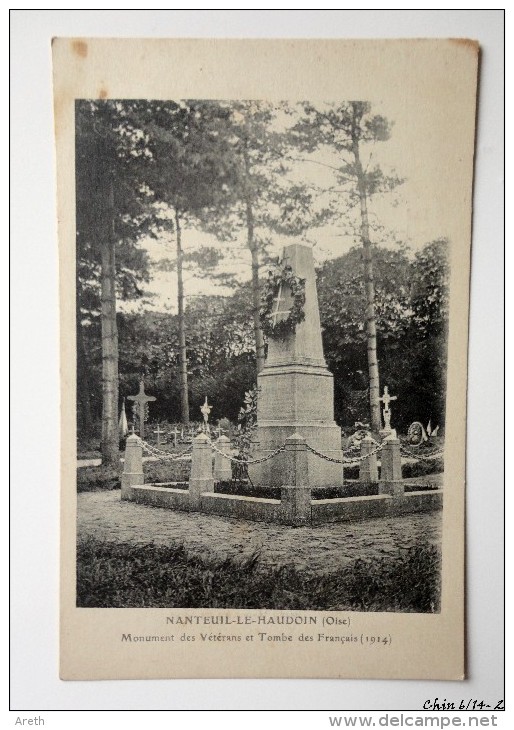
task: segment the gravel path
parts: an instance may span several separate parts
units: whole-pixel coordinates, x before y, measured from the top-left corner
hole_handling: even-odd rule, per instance
[[[441,511],[409,515],[398,518],[381,518],[348,523],[332,523],[319,526],[294,528],[280,525],[247,521],[195,513],[186,513],[121,501],[119,490],[83,493],[78,495],[78,537],[90,535],[102,540],[167,545],[179,542],[192,552],[225,556],[249,556],[257,550],[261,553],[261,565],[294,564],[297,568],[325,572],[334,570],[357,559],[378,558],[389,554],[396,555],[399,547],[407,548],[423,540],[440,545],[441,535]]]

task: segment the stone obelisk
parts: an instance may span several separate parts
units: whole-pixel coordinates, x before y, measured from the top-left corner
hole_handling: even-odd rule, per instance
[[[291,244],[284,248],[282,265],[290,265],[295,276],[305,279],[305,319],[283,338],[269,337],[266,363],[258,378],[257,427],[254,439],[252,458],[265,456],[285,443],[286,438],[296,433],[303,437],[309,446],[331,458],[342,459],[340,427],[334,422],[334,409],[333,378],[324,359],[312,248],[303,244]],[[259,485],[281,486],[287,484],[287,462],[283,453],[269,460],[250,467],[249,472],[252,483]],[[339,486],[344,481],[342,464],[334,464],[309,452],[308,459],[309,482],[313,486]],[[283,290],[277,298],[277,316],[287,317],[289,292]]]

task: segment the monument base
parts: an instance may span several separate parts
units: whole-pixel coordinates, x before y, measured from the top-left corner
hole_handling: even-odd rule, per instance
[[[396,439],[397,437],[397,433],[395,429],[387,428],[385,428],[380,430],[379,434],[380,438],[382,441],[386,439],[391,438]]]
[[[331,458],[341,460],[343,456],[341,448],[341,431],[335,422],[330,423],[296,422],[259,422],[253,442],[251,459],[261,458],[270,454],[285,443],[285,439],[296,433],[302,436],[312,448]],[[283,452],[262,463],[250,465],[248,469],[250,478],[253,484],[260,486],[288,486],[288,468],[287,455]],[[337,486],[343,486],[343,465],[339,463],[334,463],[308,452],[308,469],[310,486],[316,487]]]
[[[304,319],[283,336],[270,335],[265,365],[258,375],[257,425],[251,457],[255,459],[263,458],[285,445],[286,439],[293,436],[304,440],[305,444],[331,459],[342,461],[341,431],[334,420],[334,400],[333,375],[329,372],[324,358],[312,247],[295,242],[285,247],[282,261],[305,286]],[[260,486],[286,487],[290,486],[313,487],[341,486],[343,482],[343,464],[329,461],[303,448],[301,474],[297,473],[291,462],[291,453],[283,452],[259,464],[249,465],[249,476],[253,483]],[[292,288],[283,281],[275,292],[273,319],[275,324],[287,318],[293,306]]]

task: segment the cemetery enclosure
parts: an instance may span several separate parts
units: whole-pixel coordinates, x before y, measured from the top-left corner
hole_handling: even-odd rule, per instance
[[[134,434],[128,437],[122,483],[122,499],[162,507],[293,525],[307,525],[333,521],[392,516],[432,510],[442,507],[442,490],[406,492],[402,479],[401,446],[391,422],[390,402],[397,400],[384,387],[384,427],[380,432],[380,441],[375,441],[369,434],[362,440],[359,457],[345,458],[341,446],[341,432],[334,420],[333,378],[324,359],[313,257],[311,246],[294,242],[283,249],[281,282],[270,290],[270,332],[266,362],[258,377],[257,421],[250,452],[235,458],[230,452],[230,441],[223,436],[213,443],[208,434],[208,416],[211,410],[206,400],[201,410],[205,420],[204,431],[193,440],[191,472],[187,490],[143,483],[142,455],[144,446],[152,453],[152,448]],[[378,495],[312,500],[312,488],[343,486],[344,463],[358,463],[360,481],[364,484],[378,483]],[[238,464],[247,471],[250,482],[258,487],[277,487],[280,491],[280,499],[215,493],[214,482],[232,479],[232,464]],[[292,327],[286,326],[294,306],[294,294],[301,289],[302,314]],[[381,472],[379,483],[377,458],[380,452]],[[142,385],[138,396],[147,398]]]
[[[311,495],[316,479],[315,473],[309,479],[308,444],[299,437],[289,437],[281,454],[288,475],[287,484],[280,487],[280,499],[221,494],[214,491],[215,475],[226,475],[224,463],[229,464],[229,452],[218,448],[202,433],[193,443],[191,473],[187,490],[153,484],[144,485],[142,461],[143,442],[134,435],[128,437],[121,495],[122,500],[189,512],[200,512],[228,517],[293,525],[311,525],[335,521],[350,521],[375,517],[391,517],[411,513],[431,511],[442,507],[443,489],[406,492],[404,484],[397,470],[400,459],[400,446],[397,439],[392,439],[374,452],[370,452],[368,443],[361,446],[361,477],[365,484],[370,473],[377,470],[376,460],[378,450],[382,451],[381,479],[378,486],[379,493],[375,495],[314,500]],[[213,447],[215,456],[213,466]]]
[[[310,524],[312,525],[338,521],[350,521],[380,517],[391,517],[420,512],[429,512],[442,507],[442,490],[410,492],[397,499],[388,495],[320,500],[312,500],[306,497],[306,509],[301,517],[290,508],[286,490],[284,500],[278,500],[203,492],[197,500],[192,499],[189,491],[149,485],[140,485],[122,488],[122,499],[153,506],[186,511],[193,511],[243,519],[294,525]]]

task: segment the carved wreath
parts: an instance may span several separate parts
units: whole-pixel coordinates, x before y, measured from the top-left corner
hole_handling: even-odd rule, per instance
[[[297,325],[305,319],[304,307],[305,303],[305,280],[294,275],[291,266],[285,265],[268,272],[268,278],[264,285],[261,298],[260,319],[261,327],[264,334],[269,337],[284,338],[295,331]],[[280,294],[284,287],[288,288],[291,293],[291,305],[286,318],[279,320],[276,315],[276,310],[280,302]]]

